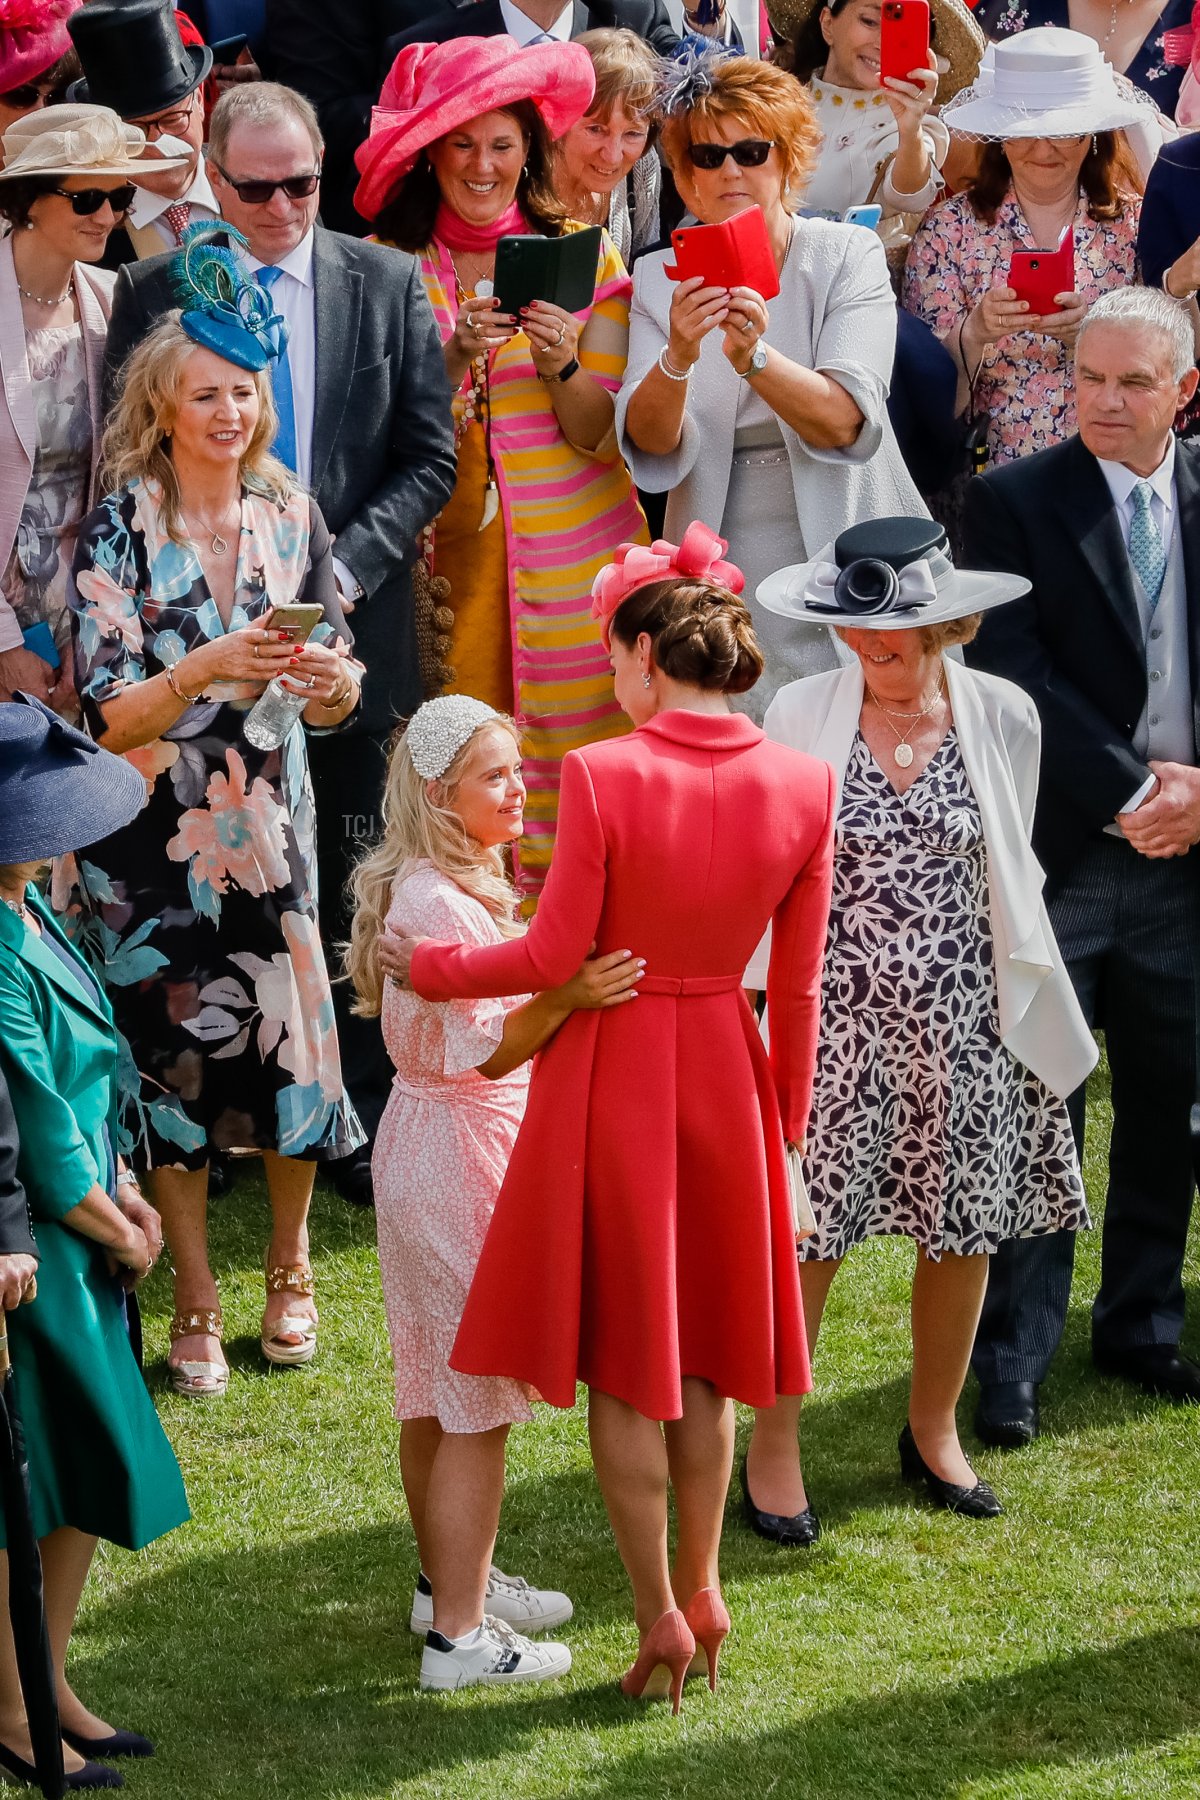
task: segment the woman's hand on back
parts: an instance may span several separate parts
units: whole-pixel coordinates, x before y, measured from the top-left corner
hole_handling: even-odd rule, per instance
[[[571,980],[548,996],[570,1010],[600,1010],[623,1004],[637,997],[637,984],[645,970],[645,960],[635,958],[630,950],[618,950],[598,957],[590,955]]]

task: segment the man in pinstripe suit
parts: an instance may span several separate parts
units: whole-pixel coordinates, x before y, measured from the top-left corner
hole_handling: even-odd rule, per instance
[[[1086,1015],[1105,1032],[1112,1082],[1113,1117],[1100,1289],[1092,1311],[1092,1355],[1098,1369],[1177,1401],[1200,1401],[1200,1369],[1178,1352],[1184,1318],[1183,1261],[1194,1189],[1190,1115],[1196,1089],[1195,949],[1200,925],[1200,603],[1200,443],[1175,441],[1172,420],[1197,387],[1191,327],[1182,311],[1158,292],[1131,287],[1098,300],[1080,330],[1075,351],[1079,436],[972,482],[965,518],[966,564],[1024,574],[1033,583],[1030,596],[988,616],[970,658],[1026,687],[1038,705],[1044,736],[1034,843],[1045,869],[1051,921]],[[1060,1339],[1069,1301],[1074,1243],[1071,1233],[1007,1244],[995,1259],[972,1361],[982,1387],[976,1427],[986,1442],[1016,1448],[1038,1433],[1038,1389]],[[1084,1092],[1070,1106],[1078,1146],[1083,1142]]]

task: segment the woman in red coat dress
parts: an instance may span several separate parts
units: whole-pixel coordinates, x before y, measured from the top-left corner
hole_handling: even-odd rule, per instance
[[[386,972],[431,1000],[546,990],[573,974],[594,941],[601,952],[629,946],[646,964],[634,1005],[572,1016],[535,1064],[527,1110],[463,1316],[451,1365],[466,1372],[519,1377],[558,1407],[574,1404],[577,1380],[588,1384],[591,1451],[619,1549],[633,1586],[642,1650],[622,1684],[629,1694],[678,1693],[699,1639],[714,1680],[717,1650],[730,1622],[717,1589],[720,1529],[734,1446],[731,1398],[760,1408],[810,1388],[784,1142],[803,1140],[811,1096],[831,872],[834,784],[828,766],[772,743],[725,698],[750,688],[763,667],[733,566],[718,561],[726,543],[696,523],[679,546],[626,547],[597,580],[595,610],[612,657],[617,699],[637,728],[631,735],[572,752],[563,762],[558,846],[537,915],[523,939],[475,949],[386,936],[379,952]],[[775,923],[768,989],[774,1029],[769,1062],[740,979],[769,919]],[[667,1550],[667,1481],[674,1485],[679,1535],[673,1568]]]

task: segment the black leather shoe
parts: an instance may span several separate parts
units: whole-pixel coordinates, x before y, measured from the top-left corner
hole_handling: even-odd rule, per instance
[[[898,1446],[902,1476],[910,1482],[922,1481],[935,1504],[958,1515],[974,1519],[994,1518],[1003,1514],[1003,1508],[994,1492],[986,1482],[979,1480],[971,1487],[957,1486],[941,1479],[926,1464],[915,1443],[910,1426],[907,1422],[900,1435]]]
[[[745,1520],[755,1532],[763,1538],[785,1547],[807,1547],[815,1544],[820,1535],[820,1520],[811,1506],[799,1513],[788,1516],[762,1511],[754,1502],[748,1487],[746,1461],[744,1457],[740,1471],[740,1477],[743,1500],[742,1509]]]
[[[1037,1384],[1025,1381],[992,1383],[982,1386],[974,1420],[976,1434],[982,1442],[992,1447],[1011,1449],[1027,1446],[1039,1435],[1040,1417]]]
[[[1200,1403],[1200,1366],[1180,1355],[1176,1346],[1164,1345],[1130,1347],[1120,1350],[1106,1350],[1098,1345],[1093,1345],[1093,1363],[1100,1373],[1131,1381],[1153,1395],[1167,1398],[1179,1403]]]
[[[230,1159],[223,1151],[211,1150],[208,1168],[208,1198],[213,1199],[221,1198],[228,1194],[234,1183],[233,1167]]]
[[[124,1786],[123,1778],[117,1771],[89,1761],[79,1769],[65,1774],[64,1783],[67,1791],[74,1791],[107,1788],[120,1788]],[[14,1778],[41,1791],[35,1767],[0,1743],[0,1767]]]
[[[368,1208],[374,1206],[374,1198],[369,1151],[364,1149],[325,1164],[323,1172],[334,1188],[348,1204]]]
[[[135,1732],[119,1729],[104,1738],[89,1738],[80,1733],[63,1728],[62,1735],[65,1742],[78,1753],[90,1759],[107,1760],[120,1757],[148,1758],[155,1754],[155,1746],[151,1740]]]

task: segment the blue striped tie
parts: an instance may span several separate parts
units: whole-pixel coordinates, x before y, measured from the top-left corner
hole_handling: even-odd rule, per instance
[[[297,452],[294,398],[287,346],[271,367],[271,377],[275,404],[279,422],[277,434],[273,446],[274,453],[293,473],[297,473]],[[283,272],[279,266],[266,266],[259,269],[257,276],[259,282],[270,291]]]

